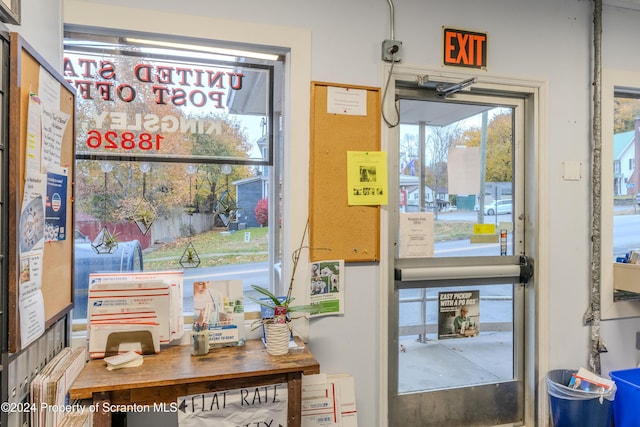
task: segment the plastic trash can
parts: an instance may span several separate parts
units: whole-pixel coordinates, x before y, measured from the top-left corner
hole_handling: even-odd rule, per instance
[[[551,426],[556,427],[611,427],[613,420],[613,407],[612,402],[615,397],[616,389],[615,385],[611,390],[601,394],[569,388],[567,386],[576,370],[553,370],[548,372],[546,380],[550,400]]]
[[[610,372],[610,376],[616,383],[617,391],[613,406],[614,410],[614,419],[616,427],[640,427],[640,415],[637,410],[640,406],[640,368],[614,371]]]

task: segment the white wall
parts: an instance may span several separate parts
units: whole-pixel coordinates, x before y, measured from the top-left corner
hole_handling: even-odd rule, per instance
[[[22,19],[20,25],[6,25],[10,32],[18,32],[53,68],[61,71],[62,63],[62,45],[63,35],[62,0],[21,0],[21,13]]]
[[[550,154],[540,169],[545,175],[537,198],[544,222],[538,225],[549,239],[542,276],[536,278],[536,285],[546,290],[547,300],[538,302],[548,311],[548,329],[540,331],[541,346],[548,350],[548,368],[571,368],[588,365],[590,329],[581,323],[587,307],[590,283],[591,167],[592,2],[585,0],[494,0],[486,3],[475,0],[440,1],[395,0],[395,38],[403,42],[402,63],[434,68],[441,67],[441,26],[446,25],[489,33],[488,76],[546,81],[549,95],[540,110],[545,127],[540,138]],[[299,60],[290,107],[293,116],[288,158],[308,159],[308,93],[310,80],[382,87],[381,42],[390,37],[389,3],[385,0],[326,0],[314,3],[296,0],[285,0],[229,2],[156,0],[152,3],[141,0],[64,0],[65,20],[90,25],[266,43],[293,47],[292,60]],[[314,320],[310,326],[310,345],[325,372],[352,372],[356,381],[360,426],[386,425],[379,415],[380,379],[386,376],[384,363],[379,362],[387,331],[379,325],[379,265],[349,266],[346,273],[346,316]],[[640,58],[635,52],[640,33],[640,11],[604,7],[603,67],[640,70]],[[61,52],[58,15],[50,0],[23,0],[24,36],[54,64]],[[635,366],[640,360],[639,352],[635,348],[635,334],[640,328],[637,316],[622,320],[609,320],[602,322],[602,336],[610,352],[602,354],[603,372]],[[302,196],[309,194],[305,161],[288,163],[286,190]],[[307,197],[299,197],[296,205],[287,205],[286,224],[293,224],[289,241],[296,241],[306,219]],[[583,180],[569,181],[562,180],[562,162],[581,161]],[[153,424],[149,419],[135,419],[135,425]],[[640,307],[634,307],[633,316],[640,315]],[[142,12],[118,7],[146,9]]]

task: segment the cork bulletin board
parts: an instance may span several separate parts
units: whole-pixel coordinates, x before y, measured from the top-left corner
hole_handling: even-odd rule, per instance
[[[53,241],[45,241],[42,257],[42,278],[41,289],[44,306],[44,326],[45,330],[67,314],[73,305],[73,245],[74,241],[73,224],[72,185],[74,174],[74,121],[75,91],[18,33],[11,33],[10,45],[9,120],[8,152],[9,156],[9,225],[8,298],[9,352],[16,352],[25,347],[21,344],[19,298],[22,269],[21,262],[21,247],[24,237],[25,231],[20,229],[23,197],[25,190],[28,114],[31,93],[40,96],[46,89],[39,87],[40,82],[47,81],[49,90],[56,94],[59,89],[59,109],[52,105],[54,109],[69,115],[62,139],[60,154],[60,166],[67,169],[66,190],[66,200],[62,201],[66,208],[66,218],[60,228],[67,237]]]
[[[331,259],[342,259],[346,262],[378,262],[380,253],[380,206],[348,206],[347,165],[347,151],[379,151],[381,146],[381,121],[379,88],[318,82],[312,82],[311,88],[310,155],[310,205],[309,209],[310,237],[310,258],[312,262]],[[329,88],[347,89],[366,92],[366,101],[360,106],[358,114],[343,114],[332,109],[328,97]]]

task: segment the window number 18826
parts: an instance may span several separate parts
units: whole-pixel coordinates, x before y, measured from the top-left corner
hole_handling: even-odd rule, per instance
[[[160,144],[163,137],[157,134],[143,133],[135,134],[137,133],[126,131],[121,133],[114,131],[107,131],[103,133],[96,130],[89,130],[86,143],[89,148],[96,149],[119,149],[130,150],[135,149],[160,151]]]

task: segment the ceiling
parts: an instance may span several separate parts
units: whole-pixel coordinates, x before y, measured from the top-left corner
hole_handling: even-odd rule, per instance
[[[466,104],[459,103],[416,100],[410,99],[402,99],[400,102],[400,112],[401,124],[406,124],[411,125],[423,122],[425,125],[443,127],[455,122],[469,118],[495,107],[491,106]]]

